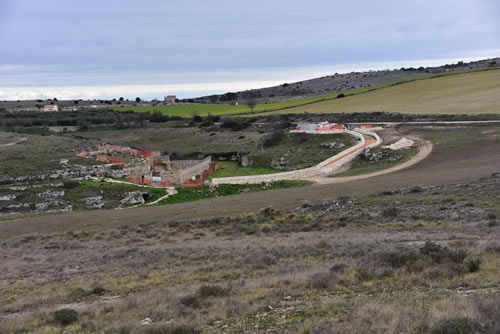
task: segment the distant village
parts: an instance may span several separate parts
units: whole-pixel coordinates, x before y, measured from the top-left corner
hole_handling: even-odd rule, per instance
[[[94,109],[116,107],[158,106],[165,105],[188,104],[193,104],[185,101],[181,101],[174,95],[166,95],[163,100],[154,99],[150,101],[145,101],[138,97],[134,100],[130,100],[122,98],[109,100],[58,100],[57,98],[51,99],[26,100],[20,101],[0,101],[0,110],[4,109],[9,112],[72,112],[84,109]]]

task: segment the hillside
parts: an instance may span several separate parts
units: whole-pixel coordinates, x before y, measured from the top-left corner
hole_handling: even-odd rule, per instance
[[[448,76],[424,80],[419,80],[403,84],[343,98],[330,100],[296,107],[278,111],[271,113],[348,113],[380,111],[406,113],[436,113],[440,114],[489,113],[500,113],[500,71],[496,70],[491,71],[479,72]]]
[[[278,86],[253,89],[239,92],[230,92],[225,94],[205,96],[193,99],[185,99],[184,102],[209,103],[228,103],[232,102],[241,104],[250,99],[255,100],[258,104],[273,103],[301,99],[320,95],[343,92],[348,90],[364,88],[390,82],[405,80],[428,74],[432,74],[445,73],[451,71],[457,71],[478,69],[500,64],[500,58],[495,58],[471,62],[459,62],[455,64],[448,64],[440,66],[428,67],[391,69],[361,72],[337,73],[316,78],[290,83],[284,83]]]

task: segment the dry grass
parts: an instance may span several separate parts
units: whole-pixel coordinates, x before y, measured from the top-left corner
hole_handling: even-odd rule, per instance
[[[54,320],[56,310],[67,308],[77,311],[77,321],[64,327],[66,333],[172,333],[217,332],[238,333],[259,329],[273,332],[322,333],[327,327],[338,333],[398,333],[405,332],[438,333],[444,325],[468,327],[480,324],[484,333],[496,333],[498,313],[491,305],[498,303],[500,281],[500,260],[499,227],[489,223],[499,216],[496,197],[500,178],[490,177],[466,184],[393,191],[374,197],[344,198],[305,205],[290,211],[265,210],[230,218],[214,218],[185,221],[157,221],[131,228],[102,229],[12,237],[0,243],[0,292],[2,296],[0,332],[59,332],[63,326]],[[384,215],[388,204],[396,202],[399,208],[395,214]],[[140,325],[145,317],[153,321],[152,325]],[[473,202],[470,193],[477,194]]]
[[[269,114],[280,113],[288,114],[293,113],[347,113],[380,111],[406,113],[425,113],[448,114],[477,113],[498,113],[500,109],[500,103],[497,97],[500,95],[500,71],[494,71],[478,72],[411,82],[401,85],[386,88],[362,94],[283,110],[269,113]]]

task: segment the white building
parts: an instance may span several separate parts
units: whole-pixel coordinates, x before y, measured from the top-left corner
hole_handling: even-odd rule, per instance
[[[43,111],[46,112],[59,111],[59,109],[57,105],[53,104],[54,105],[46,105],[43,107]]]
[[[169,95],[164,97],[164,103],[169,104],[175,104],[176,102],[176,95]]]

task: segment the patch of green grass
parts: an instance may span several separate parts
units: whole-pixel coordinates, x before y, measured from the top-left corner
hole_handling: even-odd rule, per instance
[[[202,185],[197,187],[182,187],[176,188],[177,194],[169,196],[168,198],[163,200],[158,203],[160,204],[169,204],[186,202],[195,201],[212,198],[216,197],[216,193],[209,188],[207,185]]]
[[[376,172],[382,170],[393,167],[402,163],[410,159],[418,153],[418,148],[409,148],[411,149],[390,152],[396,157],[398,157],[398,159],[394,161],[383,160],[379,161],[369,161],[359,156],[353,160],[352,165],[350,169],[344,172],[337,174],[332,175],[329,177],[335,177],[354,176]],[[379,148],[372,151],[376,152],[383,149]]]
[[[158,199],[167,194],[166,190],[162,188],[152,188],[144,187],[139,189],[142,190],[147,191],[150,195],[150,196],[146,202],[146,204],[150,202],[152,202]]]
[[[221,164],[222,168],[212,175],[211,174],[211,178],[229,177],[240,176],[248,176],[255,175],[268,174],[282,172],[281,170],[274,169],[270,167],[253,166],[245,167],[238,166],[238,162],[234,161],[217,161]]]
[[[312,184],[312,182],[303,180],[284,180],[282,181],[278,181],[267,184],[250,184],[240,185],[222,184],[218,185],[218,190],[211,190],[208,186],[204,185],[196,187],[182,187],[176,188],[177,194],[170,196],[166,199],[159,202],[159,204],[169,204],[196,201],[206,199],[214,198],[218,196],[225,196],[241,194],[241,193],[254,192],[284,188],[299,187]]]
[[[202,116],[206,116],[210,114],[215,116],[244,114],[253,115],[266,112],[283,111],[288,114],[288,109],[292,108],[309,105],[309,104],[331,100],[344,100],[337,97],[340,93],[344,94],[344,97],[356,95],[406,83],[411,82],[428,79],[453,76],[455,75],[495,70],[496,68],[484,68],[480,69],[475,69],[454,71],[432,74],[427,74],[406,79],[383,83],[376,85],[316,96],[296,100],[256,105],[252,114],[249,107],[245,105],[200,104],[186,105],[158,106],[136,107],[114,107],[113,110],[132,110],[136,112],[159,111],[164,115],[173,116],[191,117],[194,112]],[[336,112],[336,110],[330,110],[330,112]],[[293,109],[293,113],[298,112]],[[373,111],[373,109],[365,111]]]

